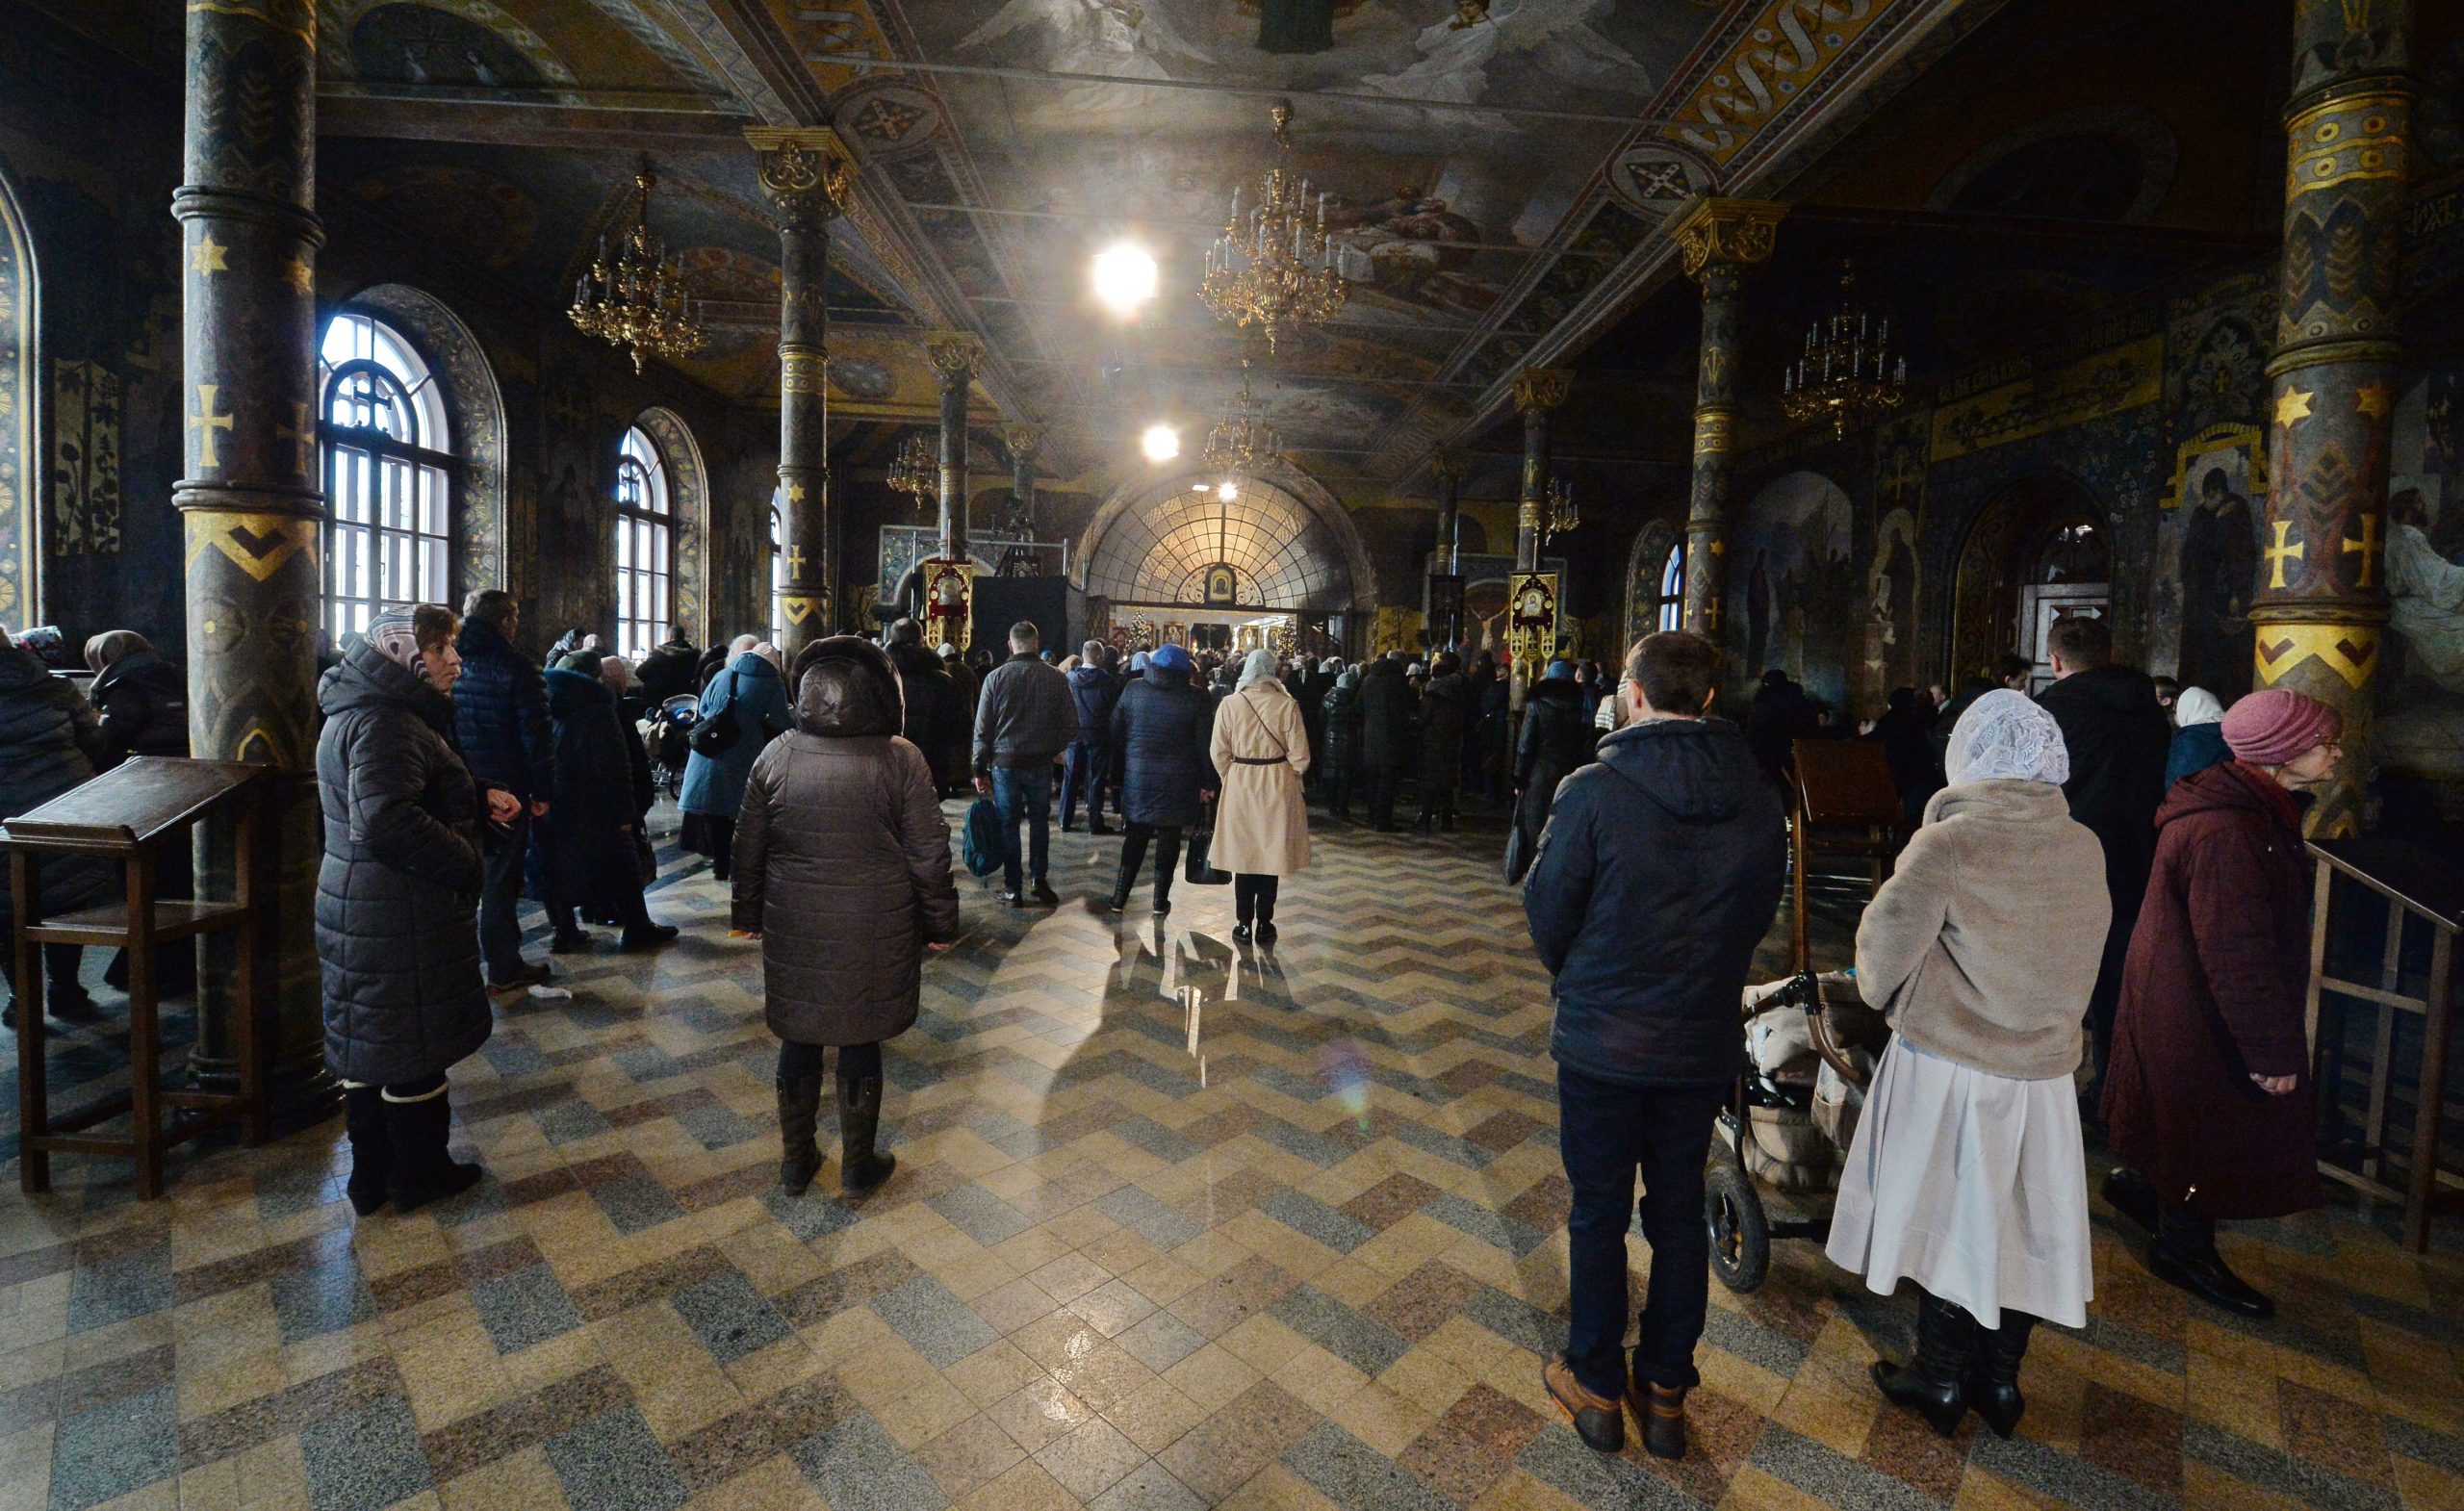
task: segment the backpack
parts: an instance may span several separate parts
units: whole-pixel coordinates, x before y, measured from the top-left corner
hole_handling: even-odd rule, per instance
[[[963,826],[962,858],[967,872],[979,879],[988,877],[1004,864],[1004,838],[1001,815],[997,806],[989,797],[979,797],[969,806]]]

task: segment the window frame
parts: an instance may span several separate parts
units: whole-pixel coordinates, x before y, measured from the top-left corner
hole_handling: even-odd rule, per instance
[[[783,601],[786,584],[783,512],[775,500],[769,505],[770,555],[770,623],[772,643],[784,646],[785,632]]]
[[[387,608],[448,600],[462,477],[441,375],[404,332],[374,312],[346,307],[330,317],[318,344],[319,379],[316,437],[324,501],[321,522],[320,620],[335,645]],[[339,423],[336,411],[353,405],[366,423]],[[382,410],[399,416],[396,424],[385,423],[372,397],[380,389]],[[346,340],[348,356],[335,353],[337,339]]]
[[[620,441],[614,487],[613,553],[617,653],[632,661],[647,655],[672,628],[675,613],[675,561],[676,525],[666,461],[654,439],[638,423],[629,427]],[[648,563],[637,562],[633,555],[647,545]]]
[[[1682,629],[1686,543],[1681,536],[1673,542],[1662,562],[1655,603],[1655,625],[1656,629],[1663,631]]]

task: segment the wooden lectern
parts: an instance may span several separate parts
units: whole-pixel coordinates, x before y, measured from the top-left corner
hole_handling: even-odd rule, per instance
[[[2426,1250],[2429,1219],[2436,1209],[2464,1200],[2464,1183],[2439,1169],[2440,1124],[2447,1111],[2447,1073],[2457,962],[2456,936],[2464,928],[2464,871],[2398,840],[2374,835],[2314,842],[2307,847],[2317,861],[2306,1015],[2313,1072],[2323,1097],[2334,1094],[2324,1076],[2320,1028],[2322,993],[2366,1002],[2377,1008],[2371,1058],[2370,1089],[2361,1139],[2353,1166],[2323,1157],[2320,1172],[2381,1200],[2403,1204],[2405,1244],[2417,1253]],[[2338,978],[2329,972],[2330,917],[2339,879],[2384,898],[2389,912],[2375,986]],[[2396,1027],[2399,1013],[2421,1014],[2423,1033],[2409,1151],[2398,1150],[2390,1140],[2390,1106],[2397,1088]],[[2418,917],[2430,933],[2426,973],[2406,972],[2405,925]]]
[[[141,1198],[162,1196],[166,1149],[233,1118],[242,1119],[250,1145],[264,1140],[267,1119],[258,960],[262,924],[253,875],[260,817],[255,785],[270,768],[236,762],[138,756],[30,811],[0,823],[0,847],[9,850],[15,925],[15,982],[20,1065],[21,1190],[30,1194],[49,1191],[52,1151],[134,1158]],[[129,954],[131,1088],[63,1117],[48,1112],[40,945],[124,946]],[[160,1038],[154,948],[223,930],[240,933],[232,1034],[241,1083],[236,1093],[159,1088]],[[236,804],[236,897],[226,901],[157,899],[161,846],[215,810]],[[116,858],[124,869],[125,902],[42,917],[39,859],[44,853]],[[125,1112],[134,1114],[134,1129],[127,1140],[78,1135]],[[199,1114],[165,1126],[165,1109]]]
[[[1881,745],[1863,741],[1798,739],[1793,744],[1794,772],[1791,781],[1792,961],[1794,974],[1810,972],[1809,916],[1810,861],[1816,854],[1862,858],[1868,863],[1873,886],[1878,890],[1905,838],[1905,811]]]

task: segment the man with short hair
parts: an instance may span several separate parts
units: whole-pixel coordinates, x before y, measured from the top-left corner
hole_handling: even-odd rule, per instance
[[[1010,659],[985,676],[979,697],[974,733],[974,770],[976,790],[992,796],[1001,812],[1004,839],[1005,902],[1015,908],[1057,905],[1059,900],[1047,883],[1049,807],[1054,761],[1078,734],[1078,719],[1067,678],[1040,658],[1040,633],[1036,624],[1021,621],[1009,631]],[[1028,843],[1022,857],[1018,828],[1022,817],[1028,824]],[[1032,880],[1031,895],[1023,883]]]
[[[503,589],[472,591],[464,602],[464,622],[456,643],[463,668],[453,695],[456,739],[466,764],[480,782],[506,788],[522,802],[499,845],[486,856],[477,924],[482,954],[491,985],[502,990],[550,981],[550,966],[524,960],[516,910],[522,894],[531,820],[545,818],[555,776],[554,736],[543,669],[511,644],[519,624],[519,602]]]
[[[1106,669],[1104,642],[1091,639],[1083,644],[1081,665],[1065,674],[1077,718],[1077,731],[1065,754],[1060,807],[1063,832],[1071,832],[1078,801],[1083,797],[1088,805],[1090,832],[1105,836],[1112,832],[1102,816],[1112,757],[1109,741],[1111,714],[1122,689]]]
[[[903,734],[925,755],[938,792],[946,795],[962,789],[965,783],[971,710],[940,659],[923,645],[922,627],[913,619],[900,618],[888,627],[886,649],[898,678],[904,701]]]
[[[1685,1452],[1684,1396],[1700,1380],[1693,1358],[1707,1318],[1708,1242],[1705,1219],[1705,1165],[1715,1117],[1733,1086],[1744,1050],[1739,1006],[1754,953],[1775,917],[1785,865],[1782,807],[1736,726],[1709,716],[1722,660],[1714,644],[1690,632],[1661,631],[1638,640],[1626,659],[1626,694],[1634,721],[1602,741],[1596,760],[1563,781],[1524,891],[1535,949],[1553,978],[1555,1005],[1550,1050],[1558,1066],[1561,1154],[1570,1187],[1570,1327],[1566,1352],[1544,1366],[1544,1385],[1592,1448],[1614,1453],[1624,1447],[1623,1401],[1631,1400],[1653,1454],[1672,1459]],[[1634,1217],[1637,1170],[1644,1189],[1639,1216],[1654,1259],[1630,1374],[1623,1345],[1628,1316],[1627,1231]]]
[[[2111,631],[2102,620],[2073,614],[2055,623],[2048,637],[2055,680],[2036,697],[2060,727],[2070,761],[2070,778],[2064,785],[2072,818],[2093,832],[2103,845],[2106,880],[2112,910],[2103,961],[2088,1009],[2097,1087],[2086,1106],[2097,1106],[2133,932],[2153,866],[2156,836],[2154,816],[2164,798],[2172,730],[2169,718],[2157,700],[2154,680],[2143,671],[2115,663]]]

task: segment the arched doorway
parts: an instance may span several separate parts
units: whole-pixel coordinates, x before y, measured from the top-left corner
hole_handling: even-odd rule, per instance
[[[2032,661],[2031,692],[2052,680],[2049,642],[2051,627],[2067,617],[2109,618],[2112,610],[2113,544],[2107,516],[2084,487],[2066,474],[2049,474],[2013,483],[1981,511],[1960,557],[1955,579],[1954,671],[1964,678],[2008,650]]]
[[[1303,473],[1275,467],[1228,481],[1219,473],[1192,471],[1121,488],[1098,510],[1084,538],[1075,584],[1089,597],[1091,611],[1118,625],[1133,617],[1148,620],[1159,639],[1176,629],[1186,642],[1223,639],[1237,649],[1243,630],[1278,618],[1341,638],[1353,634],[1369,604],[1364,590],[1374,580],[1362,543],[1341,504]]]

